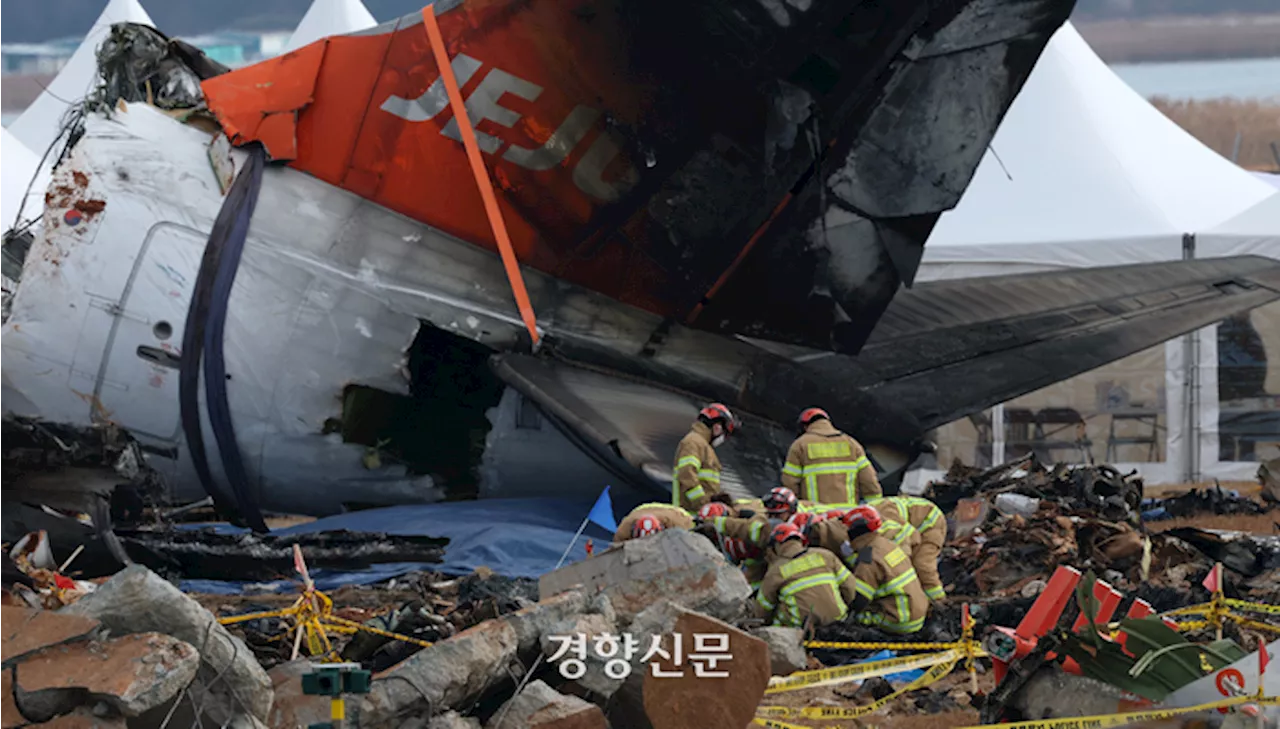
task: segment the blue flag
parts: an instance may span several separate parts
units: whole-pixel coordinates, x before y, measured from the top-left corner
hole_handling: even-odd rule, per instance
[[[590,511],[587,519],[612,533],[616,531],[618,527],[614,514],[610,496],[610,486],[606,486]]]

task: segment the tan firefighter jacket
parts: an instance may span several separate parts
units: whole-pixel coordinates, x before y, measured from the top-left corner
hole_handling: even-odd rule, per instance
[[[930,601],[921,586],[909,557],[894,543],[874,532],[859,536],[845,545],[843,559],[852,569],[858,598],[854,605],[855,618],[862,624],[878,627],[885,631],[902,634],[914,633],[922,629]]]
[[[798,540],[792,540],[770,547],[765,553],[770,565],[756,596],[755,607],[758,614],[772,618],[772,625],[803,628],[807,622],[819,626],[842,621],[848,613],[847,603],[856,597],[853,575],[836,555],[822,548],[806,547]]]
[[[632,539],[632,530],[635,523],[642,515],[649,514],[658,519],[665,529],[679,528],[684,529],[692,529],[694,525],[692,517],[684,510],[666,503],[647,503],[634,508],[620,523],[612,541],[617,543]]]
[[[794,491],[798,498],[836,508],[850,508],[869,498],[883,495],[875,472],[861,444],[855,439],[838,430],[828,421],[824,419],[811,423],[804,434],[795,440],[789,448],[780,479],[782,485]]]
[[[714,495],[720,492],[721,464],[714,449],[710,444],[711,434],[709,426],[697,420],[690,431],[680,442],[676,450],[671,504],[679,506],[694,514]]]

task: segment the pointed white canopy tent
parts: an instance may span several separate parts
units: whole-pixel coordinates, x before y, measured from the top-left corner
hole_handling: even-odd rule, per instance
[[[1276,188],[1280,189],[1280,173],[1255,172],[1254,175],[1268,184]]]
[[[1195,236],[1197,258],[1252,253],[1280,258],[1280,228],[1260,211],[1273,210],[1276,189],[1221,157],[1175,125],[1110,71],[1069,23],[1057,32],[1008,112],[958,206],[942,216],[928,242],[918,276],[920,281],[1182,259],[1185,233]],[[1144,401],[1163,388],[1165,463],[1134,464],[1151,483],[1167,483],[1205,475],[1238,476],[1257,464],[1218,462],[1216,407],[1216,360],[1210,361],[1214,328],[1166,345],[1164,366],[1141,383]],[[994,459],[1002,457],[1004,409],[998,405],[994,413]],[[1105,406],[1094,403],[1092,388],[1070,387],[1082,409]]]
[[[68,62],[48,87],[7,129],[37,156],[41,156],[57,136],[63,116],[70,104],[82,99],[94,86],[97,80],[96,50],[107,36],[113,23],[132,22],[153,25],[152,20],[137,0],[110,0]]]
[[[360,0],[314,0],[285,46],[286,53],[328,36],[345,34],[367,29],[376,25],[376,20]]]
[[[7,231],[16,223],[20,208],[24,219],[38,218],[43,213],[43,197],[48,185],[47,171],[33,184],[33,177],[40,165],[40,158],[4,127],[0,132],[0,230]],[[25,197],[27,201],[24,209],[23,202]]]
[[[1008,112],[957,208],[943,215],[927,244],[921,274],[922,279],[991,274],[985,266],[1023,264],[1030,267],[1101,266],[1181,257],[1181,235],[1208,230],[1266,198],[1275,190],[1198,142],[1133,91],[1101,61],[1069,22],[1055,35]]]

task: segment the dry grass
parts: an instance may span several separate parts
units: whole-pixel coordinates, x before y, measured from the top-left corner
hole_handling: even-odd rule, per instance
[[[1244,168],[1267,171],[1280,169],[1270,147],[1272,143],[1280,146],[1280,100],[1239,100],[1227,98],[1201,101],[1176,100],[1155,96],[1151,101],[1160,111],[1201,142],[1230,160],[1238,133],[1242,139],[1237,163]]]
[[[1280,14],[1250,16],[1230,15],[1215,17],[1164,17],[1135,20],[1112,20],[1074,23],[1081,34],[1104,60],[1111,63],[1167,61],[1198,59],[1258,58],[1280,56]]]
[[[1275,511],[1267,514],[1255,515],[1201,515],[1192,517],[1148,522],[1148,528],[1154,532],[1160,532],[1179,527],[1192,527],[1232,531],[1241,531],[1257,535],[1270,536],[1276,533],[1275,525],[1280,522],[1280,511]]]

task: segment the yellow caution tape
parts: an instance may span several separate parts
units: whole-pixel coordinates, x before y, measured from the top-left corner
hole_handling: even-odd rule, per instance
[[[1262,698],[1254,697],[1234,697],[1220,701],[1183,708],[1162,709],[1116,714],[1039,720],[1003,724],[999,725],[1001,729],[1106,729],[1114,727],[1121,727],[1136,723],[1158,721],[1186,714],[1198,713],[1245,704],[1280,705],[1280,697],[1266,697]],[[981,725],[961,728],[964,729],[984,729]]]
[[[752,719],[755,724],[773,729],[812,729],[812,727],[787,723],[763,717],[758,716]]]
[[[776,706],[762,706],[757,709],[757,717],[770,719],[799,717],[809,719],[853,719],[876,712],[904,694],[927,687],[948,675],[962,658],[959,654],[946,654],[946,661],[933,666],[921,676],[898,690],[869,704],[849,707],[814,706],[799,708]]]
[[[835,685],[917,669],[925,668],[939,664],[958,661],[964,656],[958,651],[952,650],[947,652],[898,657],[877,661],[803,672],[772,680],[765,694],[773,694],[817,687]]]
[[[944,651],[963,647],[963,642],[953,642],[949,643],[935,642],[908,643],[904,642],[840,642],[818,641],[804,641],[805,648],[829,649],[874,650],[908,650],[931,651]]]
[[[1211,603],[1204,603],[1171,610],[1163,613],[1161,612],[1158,617],[1174,617],[1182,615],[1207,613],[1211,611],[1213,607]]]
[[[332,615],[332,600],[324,593],[318,590],[301,596],[288,608],[217,618],[221,625],[230,625],[265,618],[292,618],[295,622],[294,628],[289,631],[304,630],[309,654],[313,656],[326,655],[334,651],[328,637],[328,632],[345,633],[366,632],[426,648],[433,643],[404,635],[379,629]]]
[[[1229,607],[1255,612],[1261,612],[1269,614],[1280,615],[1280,606],[1256,603],[1234,599],[1224,599],[1223,604]]]

